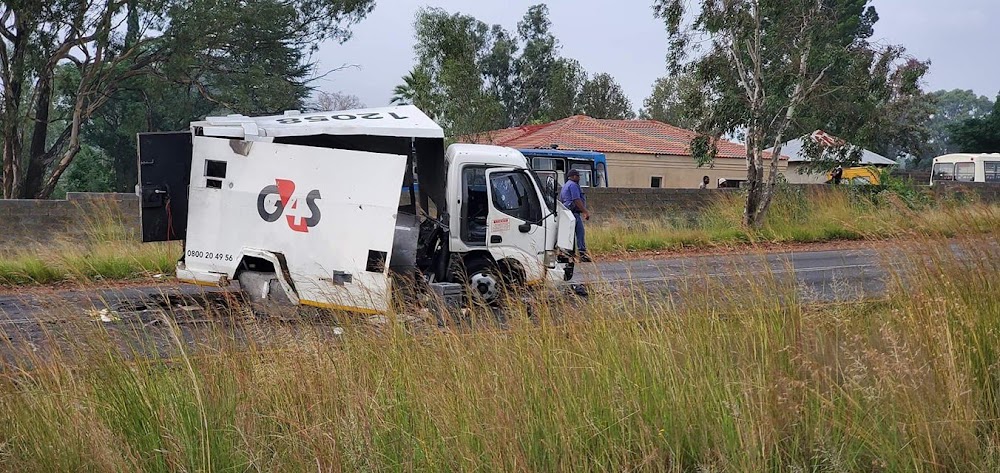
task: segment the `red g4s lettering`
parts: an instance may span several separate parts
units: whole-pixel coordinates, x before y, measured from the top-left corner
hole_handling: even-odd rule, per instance
[[[259,193],[257,201],[257,209],[260,216],[265,222],[276,222],[288,210],[289,215],[285,215],[288,226],[291,230],[304,233],[318,224],[321,218],[321,212],[316,201],[322,198],[319,190],[312,190],[305,196],[305,204],[311,213],[308,217],[304,216],[299,205],[301,199],[293,196],[296,186],[293,181],[284,179],[275,179],[276,185],[265,186]],[[277,200],[273,204],[273,209],[268,208],[269,196],[277,196]]]

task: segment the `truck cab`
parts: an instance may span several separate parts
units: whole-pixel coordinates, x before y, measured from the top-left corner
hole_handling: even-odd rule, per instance
[[[431,283],[462,283],[475,296],[492,303],[500,298],[504,285],[569,280],[574,266],[565,256],[573,251],[573,215],[544,191],[524,156],[514,149],[480,145],[452,145],[445,150],[442,129],[414,106],[344,111],[297,113],[266,117],[227,116],[195,121],[187,132],[139,134],[140,197],[144,241],[184,240],[184,252],[177,264],[177,278],[194,284],[223,285],[236,279],[251,297],[367,313],[387,311],[393,283],[412,277]],[[420,174],[420,186],[414,186],[416,172]]]

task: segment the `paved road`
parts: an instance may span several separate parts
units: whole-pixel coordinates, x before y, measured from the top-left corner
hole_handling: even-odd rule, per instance
[[[633,283],[652,289],[662,287],[674,292],[685,283],[707,280],[734,283],[750,280],[759,284],[768,279],[785,284],[793,284],[806,300],[835,300],[882,295],[885,290],[885,278],[893,250],[876,250],[863,249],[750,254],[733,254],[600,263],[595,265],[582,265],[579,279],[586,283],[605,282],[610,284]]]
[[[637,285],[647,288],[675,292],[692,280],[716,280],[720,282],[737,282],[749,279],[763,280],[769,275],[779,282],[794,283],[804,299],[833,300],[878,295],[884,293],[887,258],[884,253],[871,249],[811,251],[747,255],[740,254],[652,259],[580,265],[575,281],[593,285],[608,284],[616,286]],[[78,314],[82,317],[93,317],[99,309],[121,307],[149,297],[168,295],[190,295],[204,292],[205,288],[183,285],[162,284],[155,286],[94,290],[41,291],[31,290],[21,294],[0,295],[0,326],[35,324],[41,321],[62,318],[69,314]]]

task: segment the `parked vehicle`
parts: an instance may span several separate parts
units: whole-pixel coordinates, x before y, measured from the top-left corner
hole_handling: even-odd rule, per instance
[[[537,172],[550,187],[558,188],[560,184],[565,182],[565,172],[570,169],[577,169],[581,174],[580,187],[608,187],[607,161],[605,154],[589,151],[583,151],[548,149],[518,149],[528,160],[529,167]],[[404,194],[410,192],[410,185],[404,184],[402,188]],[[413,182],[413,187],[419,190],[419,182]]]
[[[431,283],[460,281],[488,302],[499,298],[504,283],[528,284],[572,278],[573,265],[566,256],[574,247],[574,216],[551,195],[543,194],[539,180],[518,150],[492,146],[457,144],[444,148],[443,130],[415,106],[260,117],[232,115],[192,123],[189,132],[139,134],[140,196],[143,241],[184,240],[184,252],[177,264],[177,278],[194,284],[223,285],[234,279],[254,298],[286,300],[291,303],[364,312],[381,312],[387,309],[394,275],[416,275]],[[413,186],[415,169],[420,171],[420,187]],[[412,199],[399,194],[408,185]]]
[[[977,182],[985,182],[1000,183],[1000,152],[990,154],[948,154],[934,158],[933,161],[930,185],[942,181]]]
[[[881,181],[881,172],[878,168],[871,166],[856,166],[856,167],[843,168],[841,178],[843,184],[856,185],[879,185]],[[833,181],[833,170],[826,173],[826,183]]]
[[[581,178],[579,183],[581,187],[609,187],[606,156],[602,153],[590,151],[561,150],[557,149],[521,149],[519,150],[529,161],[529,166],[537,172],[546,172],[551,174],[558,183],[565,183],[565,172],[574,168],[580,172]]]

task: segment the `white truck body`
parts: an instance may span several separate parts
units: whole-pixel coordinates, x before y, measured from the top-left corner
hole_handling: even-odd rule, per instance
[[[499,268],[516,272],[520,282],[529,284],[571,278],[573,264],[560,255],[573,251],[573,214],[543,194],[524,157],[514,149],[476,145],[453,145],[444,153],[442,129],[414,106],[262,117],[213,117],[193,123],[189,133],[140,135],[139,151],[144,240],[185,239],[184,255],[177,265],[177,278],[194,284],[219,285],[241,277],[243,271],[274,273],[264,288],[246,288],[266,295],[271,284],[291,303],[372,313],[388,310],[391,286],[390,268],[416,268],[429,279],[458,280],[453,267],[472,258],[487,258]],[[413,188],[412,167],[420,168],[422,206],[415,202],[401,206],[401,188]],[[444,234],[438,249],[425,234]],[[176,175],[179,166],[186,174],[186,184]],[[439,213],[436,219],[428,213],[431,206]],[[465,175],[486,178],[470,182]]]

